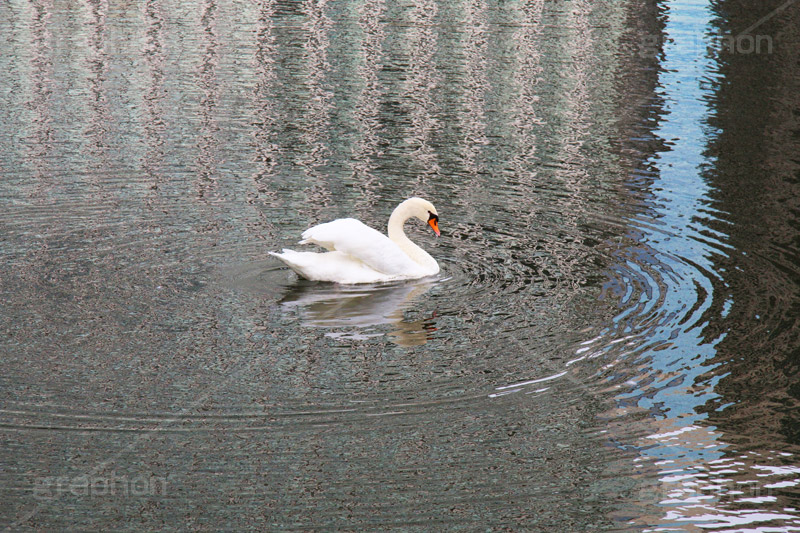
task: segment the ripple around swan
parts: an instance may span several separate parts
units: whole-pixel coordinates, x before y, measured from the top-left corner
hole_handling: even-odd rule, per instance
[[[713,284],[719,282],[708,270],[689,258],[650,249],[642,235],[632,234],[630,238],[608,240],[606,236],[625,226],[625,222],[605,215],[586,225],[595,234],[579,233],[554,240],[545,227],[533,234],[525,234],[520,225],[506,224],[501,232],[491,225],[462,223],[449,228],[447,243],[439,242],[431,250],[440,262],[442,273],[434,279],[395,284],[347,288],[334,285],[322,286],[300,282],[285,290],[280,302],[286,312],[296,312],[305,325],[329,328],[328,335],[345,339],[361,339],[387,332],[381,326],[413,323],[403,313],[419,310],[429,318],[416,322],[418,339],[405,345],[417,345],[433,339],[449,317],[472,320],[476,316],[489,316],[498,319],[487,324],[486,333],[496,326],[492,334],[504,339],[512,332],[516,338],[515,345],[524,349],[525,340],[544,335],[558,318],[554,314],[569,308],[572,300],[595,296],[615,314],[608,323],[573,335],[574,351],[573,356],[560,355],[564,367],[574,372],[579,362],[602,357],[606,365],[616,357],[627,358],[642,351],[667,349],[680,330],[690,330],[703,324],[703,317],[712,306]],[[644,223],[641,231],[653,232],[659,225]],[[460,295],[457,300],[443,297],[443,293]],[[657,233],[665,238],[676,239],[676,234]],[[602,276],[596,273],[598,265],[605,265]],[[559,292],[563,300],[553,301],[554,292]],[[561,372],[560,368],[550,367],[552,375]]]
[[[385,416],[413,416],[443,408],[449,405],[460,405],[485,398],[482,394],[468,397],[442,398],[425,401],[400,401],[389,404],[366,401],[345,401],[338,407],[327,407],[314,404],[287,401],[264,409],[247,411],[237,407],[233,412],[206,412],[201,404],[176,412],[147,412],[83,411],[66,406],[40,405],[24,403],[19,406],[0,410],[4,420],[0,427],[7,431],[86,432],[113,432],[147,434],[156,433],[231,432],[267,432],[279,429],[285,431],[300,426],[308,426],[358,423],[370,418]]]
[[[595,267],[602,265],[602,276],[593,276],[590,281],[573,271],[573,286],[587,290],[574,292],[579,298],[596,293],[597,303],[608,306],[609,319],[573,337],[571,353],[563,354],[559,363],[542,369],[539,375],[521,375],[507,384],[498,384],[497,390],[502,394],[539,389],[541,380],[595,375],[601,392],[608,387],[629,389],[631,397],[652,396],[657,389],[647,385],[658,382],[667,383],[666,391],[682,382],[681,370],[692,366],[691,360],[696,354],[685,340],[700,337],[710,318],[724,308],[725,288],[718,275],[713,274],[704,259],[698,259],[690,239],[662,229],[657,220],[648,221],[640,216],[634,221],[618,220],[604,214],[588,224],[598,237],[584,237],[592,246],[573,247],[570,251],[581,255],[583,261]],[[515,270],[520,276],[510,280],[500,273],[491,278],[496,283],[488,287],[475,281],[465,282],[467,289],[494,297],[507,291],[525,290],[544,295],[549,288],[564,281],[556,277],[547,279],[540,274],[548,269],[548,263],[559,264],[542,254],[532,268]],[[604,239],[603,234],[612,234],[622,227],[627,227],[627,234],[621,238]],[[675,246],[673,252],[657,243],[663,240],[688,244]],[[545,249],[559,253],[558,243],[545,243]],[[538,281],[540,291],[535,290],[535,283],[525,285],[528,280]],[[507,262],[503,272],[514,272]],[[480,279],[481,275],[471,272],[468,276]],[[691,252],[684,256],[682,250]]]

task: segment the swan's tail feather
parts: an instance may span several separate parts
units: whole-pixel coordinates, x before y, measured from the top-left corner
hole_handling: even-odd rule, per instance
[[[290,249],[284,248],[281,253],[275,252],[267,252],[271,255],[279,259],[291,269],[299,275],[303,277],[307,277],[302,271],[303,266],[292,260],[301,255],[300,253]]]

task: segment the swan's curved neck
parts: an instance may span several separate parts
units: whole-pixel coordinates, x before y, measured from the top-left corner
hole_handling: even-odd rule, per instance
[[[404,232],[404,224],[408,219],[413,217],[411,206],[407,202],[403,202],[395,209],[390,217],[388,224],[388,238],[397,244],[412,260],[425,267],[432,268],[435,266],[438,272],[438,265],[434,259],[424,250],[409,239]]]

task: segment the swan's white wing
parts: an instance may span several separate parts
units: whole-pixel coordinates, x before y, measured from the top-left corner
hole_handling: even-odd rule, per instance
[[[405,275],[420,270],[420,265],[415,262],[392,241],[387,236],[355,219],[345,218],[318,225],[306,230],[302,235],[303,239],[301,243],[313,243],[321,246],[331,251],[339,251],[363,263],[367,266],[379,272],[390,275]]]

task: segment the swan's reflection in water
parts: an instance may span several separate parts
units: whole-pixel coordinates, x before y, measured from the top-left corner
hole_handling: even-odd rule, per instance
[[[330,329],[326,336],[337,338],[363,339],[384,334],[377,326],[388,324],[394,328],[388,335],[392,342],[401,346],[418,346],[426,343],[431,333],[435,330],[433,317],[411,321],[405,320],[404,312],[412,307],[416,301],[434,285],[436,280],[429,279],[384,284],[354,285],[349,286],[300,280],[288,290],[279,303],[283,308],[297,313],[304,325]]]

